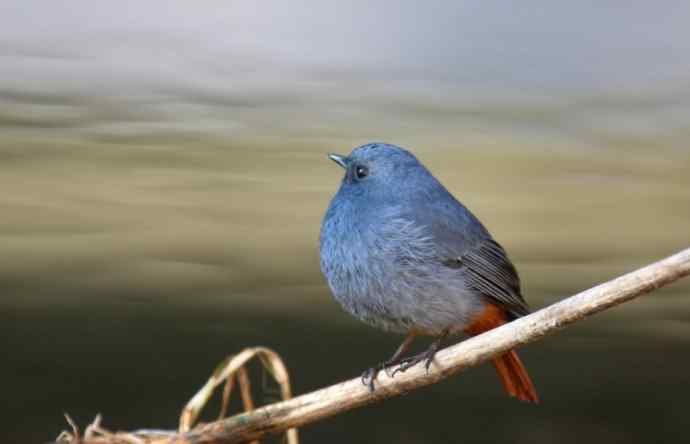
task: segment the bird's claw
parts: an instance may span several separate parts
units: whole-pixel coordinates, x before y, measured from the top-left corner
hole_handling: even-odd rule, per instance
[[[364,385],[369,387],[370,391],[374,392],[375,386],[374,381],[375,381],[380,371],[385,371],[386,375],[391,378],[396,374],[390,370],[395,363],[391,361],[386,361],[366,370],[362,373],[361,380]]]
[[[428,350],[421,353],[404,359],[400,361],[400,365],[392,371],[391,377],[393,377],[398,373],[403,373],[420,362],[425,361],[425,368],[428,374],[428,372],[434,357],[436,350]]]
[[[409,358],[408,358],[400,362],[399,366],[395,368],[392,372],[392,377],[393,377],[398,373],[403,373],[407,371],[407,370],[422,360],[417,357],[419,356],[414,356]]]
[[[362,373],[361,378],[362,384],[368,387],[371,392],[373,392],[375,388],[374,386],[374,382],[377,376],[379,369],[373,367],[366,370]]]
[[[378,374],[381,370],[385,371],[388,377],[393,378],[398,372],[403,373],[415,365],[423,361],[425,362],[425,367],[427,374],[433,361],[434,357],[440,346],[441,342],[447,333],[444,333],[425,351],[416,355],[401,359],[398,358],[398,353],[392,358],[375,366],[362,373],[361,380],[364,385],[369,387],[369,391],[373,392],[375,388],[375,380]],[[393,368],[396,364],[400,364],[397,367]]]

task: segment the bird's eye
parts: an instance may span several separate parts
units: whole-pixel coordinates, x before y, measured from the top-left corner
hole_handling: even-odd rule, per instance
[[[361,179],[365,178],[368,174],[369,172],[368,168],[362,165],[359,165],[355,167],[355,175],[357,179]]]

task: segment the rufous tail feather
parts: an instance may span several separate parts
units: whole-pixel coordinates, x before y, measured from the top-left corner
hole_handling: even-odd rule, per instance
[[[535,388],[525,368],[516,352],[512,350],[500,357],[493,360],[492,362],[506,391],[509,395],[528,402],[539,403],[539,399]]]
[[[492,361],[497,372],[502,384],[509,395],[528,402],[539,403],[539,399],[535,388],[525,368],[517,354],[514,350],[511,350]],[[486,308],[479,316],[475,317],[473,321],[465,330],[467,334],[474,336],[497,327],[508,322],[505,310],[501,307],[495,304],[487,304]]]

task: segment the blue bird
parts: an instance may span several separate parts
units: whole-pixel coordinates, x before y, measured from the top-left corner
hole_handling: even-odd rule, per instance
[[[322,271],[336,300],[350,313],[364,322],[387,331],[405,334],[405,339],[390,359],[364,372],[362,378],[372,391],[378,371],[402,372],[422,361],[428,369],[436,352],[446,337],[458,333],[477,335],[529,313],[528,307],[521,294],[518,274],[503,248],[496,242],[478,219],[463,205],[408,151],[394,145],[371,143],[354,149],[349,156],[330,154],[329,158],[345,169],[345,175],[323,218],[320,236],[320,262]],[[537,404],[538,397],[533,384],[516,352],[512,350],[492,361],[508,395]],[[416,336],[429,336],[435,338],[427,351],[408,357],[403,357]]]

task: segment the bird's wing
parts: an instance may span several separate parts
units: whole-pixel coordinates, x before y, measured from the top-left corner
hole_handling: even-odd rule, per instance
[[[516,316],[521,316],[529,313],[529,309],[520,292],[520,281],[516,270],[501,245],[489,237],[485,237],[466,249],[462,254],[443,261],[444,265],[454,268],[462,269],[466,274],[470,288],[498,302]]]
[[[419,225],[426,226],[434,239],[437,249],[438,257],[445,266],[456,268],[465,275],[469,288],[499,303],[513,315],[518,317],[529,313],[529,309],[520,292],[520,281],[516,270],[501,245],[496,242],[478,219],[463,205],[440,185],[436,190],[437,194],[419,196],[413,207],[417,210],[409,216]]]

